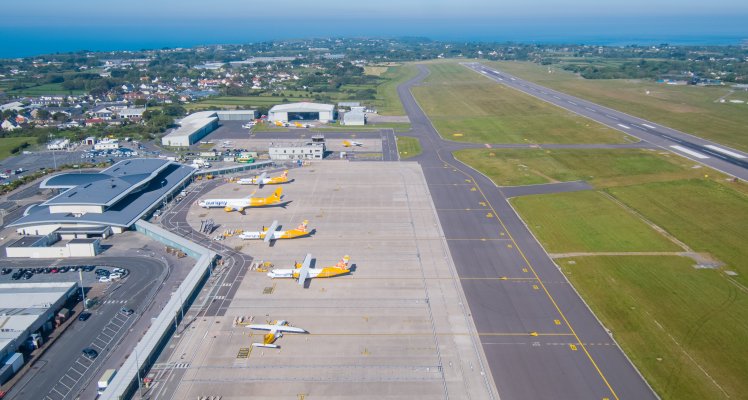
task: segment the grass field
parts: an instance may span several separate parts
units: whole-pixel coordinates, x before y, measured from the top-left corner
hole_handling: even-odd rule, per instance
[[[620,143],[626,141],[626,135],[550,105],[532,97],[493,83],[486,78],[454,63],[429,63],[430,74],[423,86],[414,87],[412,92],[443,138],[478,143]]]
[[[745,242],[748,237],[748,226],[746,217],[748,208],[748,196],[723,184],[703,179],[653,183],[606,189],[609,193],[684,242],[697,251],[710,253],[717,259],[726,263],[726,269],[737,271],[739,275],[735,278],[744,285],[748,285],[748,247]]]
[[[552,150],[534,149],[468,149],[455,152],[455,156],[461,161],[486,174],[499,186],[514,186],[580,180],[584,180],[596,187],[604,187],[628,185],[638,183],[702,177],[704,173],[702,169],[693,169],[694,162],[665,152],[641,149],[556,149]]]
[[[7,91],[8,94],[22,96],[58,95],[77,95],[84,94],[85,90],[67,90],[62,87],[62,84],[56,83],[51,83],[49,84],[45,84],[23,89],[11,90]]]
[[[419,140],[417,138],[398,136],[397,139],[397,146],[399,154],[400,159],[403,160],[411,158],[421,154],[422,150]]]
[[[24,143],[34,144],[36,142],[36,138],[32,137],[8,137],[0,139],[0,161],[12,155],[11,150],[17,146],[21,145]]]
[[[547,251],[554,253],[581,252],[680,251],[679,248],[644,222],[621,207],[602,193],[590,191],[529,196],[515,198],[510,201]]]
[[[606,327],[610,329],[627,354],[663,399],[691,400],[712,399],[742,399],[748,392],[748,363],[744,360],[748,350],[748,295],[727,281],[718,271],[693,269],[691,259],[679,257],[589,257],[570,260],[559,260],[558,264]]]
[[[418,74],[417,68],[411,64],[403,64],[398,66],[392,66],[388,67],[387,71],[380,75],[385,81],[377,86],[377,110],[380,115],[405,115],[404,109],[397,93],[397,86],[406,81],[414,77]]]
[[[557,90],[583,98],[633,115],[660,123],[682,131],[746,151],[748,151],[748,138],[745,134],[745,126],[748,126],[748,104],[721,103],[717,100],[730,93],[729,87],[706,87],[665,85],[643,80],[588,80],[554,66],[551,69],[553,73],[548,73],[548,67],[531,63],[509,62],[496,62],[488,64],[517,76]],[[747,99],[744,93],[735,92],[726,99]]]

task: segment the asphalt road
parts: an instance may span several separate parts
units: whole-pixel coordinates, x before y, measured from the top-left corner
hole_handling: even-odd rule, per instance
[[[488,77],[496,82],[520,91],[609,127],[646,141],[652,144],[715,169],[744,180],[748,180],[748,154],[659,124],[612,109],[560,92],[526,81],[509,74],[489,68],[479,63],[464,63],[465,66]]]
[[[101,305],[92,310],[93,315],[86,321],[74,321],[62,335],[44,354],[27,374],[12,389],[5,398],[12,399],[50,399],[55,400],[74,399],[90,380],[96,380],[104,372],[100,367],[109,357],[124,356],[128,351],[117,352],[117,344],[137,320],[151,295],[161,285],[161,279],[155,279],[165,273],[165,265],[159,260],[146,257],[97,257],[94,262],[98,265],[118,266],[129,270],[130,274],[126,279],[109,287]],[[3,264],[16,267],[44,265],[41,260],[15,260],[3,259]],[[81,356],[81,349],[91,347],[99,352],[98,357],[92,361]],[[93,259],[65,259],[63,265],[90,265]],[[130,316],[125,316],[117,312],[123,307],[131,308],[136,312]],[[64,277],[74,281],[78,280],[78,273],[66,273]]]
[[[508,203],[502,189],[494,185],[489,179],[454,159],[451,153],[455,143],[441,139],[411,94],[410,89],[428,75],[427,67],[420,66],[420,75],[398,87],[398,92],[414,129],[407,135],[419,138],[424,152],[413,159],[421,164],[467,298],[492,375],[502,399],[657,399],[654,393],[549,257]]]
[[[174,205],[161,216],[160,224],[168,230],[214,251],[222,257],[225,267],[219,279],[221,283],[214,286],[209,296],[213,299],[210,304],[199,312],[198,316],[224,316],[253,260],[251,256],[237,251],[211,239],[211,236],[193,230],[186,220],[190,205],[199,199],[201,195],[224,183],[220,178],[212,181],[194,184],[191,190],[184,199]],[[215,231],[220,232],[220,225]]]

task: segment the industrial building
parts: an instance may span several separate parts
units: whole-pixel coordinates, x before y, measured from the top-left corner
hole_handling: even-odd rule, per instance
[[[323,135],[313,136],[311,142],[302,142],[290,143],[272,144],[269,148],[269,156],[271,160],[279,160],[277,161],[287,160],[323,159],[325,154],[326,148]]]
[[[272,121],[288,122],[291,121],[303,121],[316,120],[326,122],[330,122],[335,120],[335,106],[330,104],[325,104],[304,102],[292,103],[276,105],[269,110],[268,120]]]
[[[61,191],[58,195],[39,205],[33,205],[27,209],[22,217],[7,226],[16,228],[18,234],[41,236],[57,233],[62,238],[106,237],[110,233],[119,233],[129,228],[139,219],[154,211],[170,196],[186,187],[196,169],[163,159],[128,159],[119,162],[98,173],[65,173],[51,176],[40,183],[40,189],[52,189]]]
[[[31,350],[41,345],[44,335],[55,327],[55,316],[63,307],[69,298],[77,294],[76,290],[78,286],[76,282],[48,282],[46,283],[18,283],[0,284],[0,384],[5,382],[20,369],[23,363],[22,350]]]
[[[342,125],[351,126],[363,126],[366,122],[365,107],[355,106],[351,107],[350,111],[344,113],[343,118],[341,122]]]
[[[197,142],[219,127],[220,120],[247,121],[255,119],[257,115],[256,110],[222,110],[218,111],[207,111],[197,112],[187,116],[178,122],[179,127],[162,137],[162,145],[166,146],[183,147],[189,146]]]
[[[101,250],[100,239],[96,238],[76,238],[64,242],[60,242],[61,236],[58,232],[54,232],[43,236],[24,236],[17,240],[9,244],[5,248],[7,258],[58,258],[81,257],[95,257]]]

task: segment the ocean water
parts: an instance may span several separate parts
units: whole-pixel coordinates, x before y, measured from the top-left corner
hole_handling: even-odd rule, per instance
[[[24,57],[42,54],[88,50],[100,51],[154,49],[169,47],[188,47],[207,44],[237,44],[273,40],[324,37],[388,37],[415,36],[441,40],[501,42],[619,45],[634,44],[647,45],[664,43],[687,45],[708,44],[723,45],[740,43],[748,38],[748,19],[740,16],[710,18],[696,17],[680,18],[641,17],[633,18],[588,18],[473,20],[364,19],[334,18],[327,20],[295,18],[282,18],[210,19],[191,21],[168,20],[101,23],[97,21],[76,24],[32,21],[31,26],[17,23],[0,25],[0,58]]]

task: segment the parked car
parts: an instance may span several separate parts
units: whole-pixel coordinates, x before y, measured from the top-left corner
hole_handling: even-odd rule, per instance
[[[90,318],[92,314],[89,312],[83,312],[79,315],[78,320],[81,321],[85,321]]]
[[[119,312],[123,315],[128,316],[132,315],[134,312],[134,310],[128,308],[122,307]]]
[[[91,360],[93,360],[98,356],[98,352],[95,350],[91,348],[84,348],[82,351],[83,356]]]
[[[100,277],[99,277],[98,281],[104,283],[110,282],[113,280],[108,276],[102,276]]]

